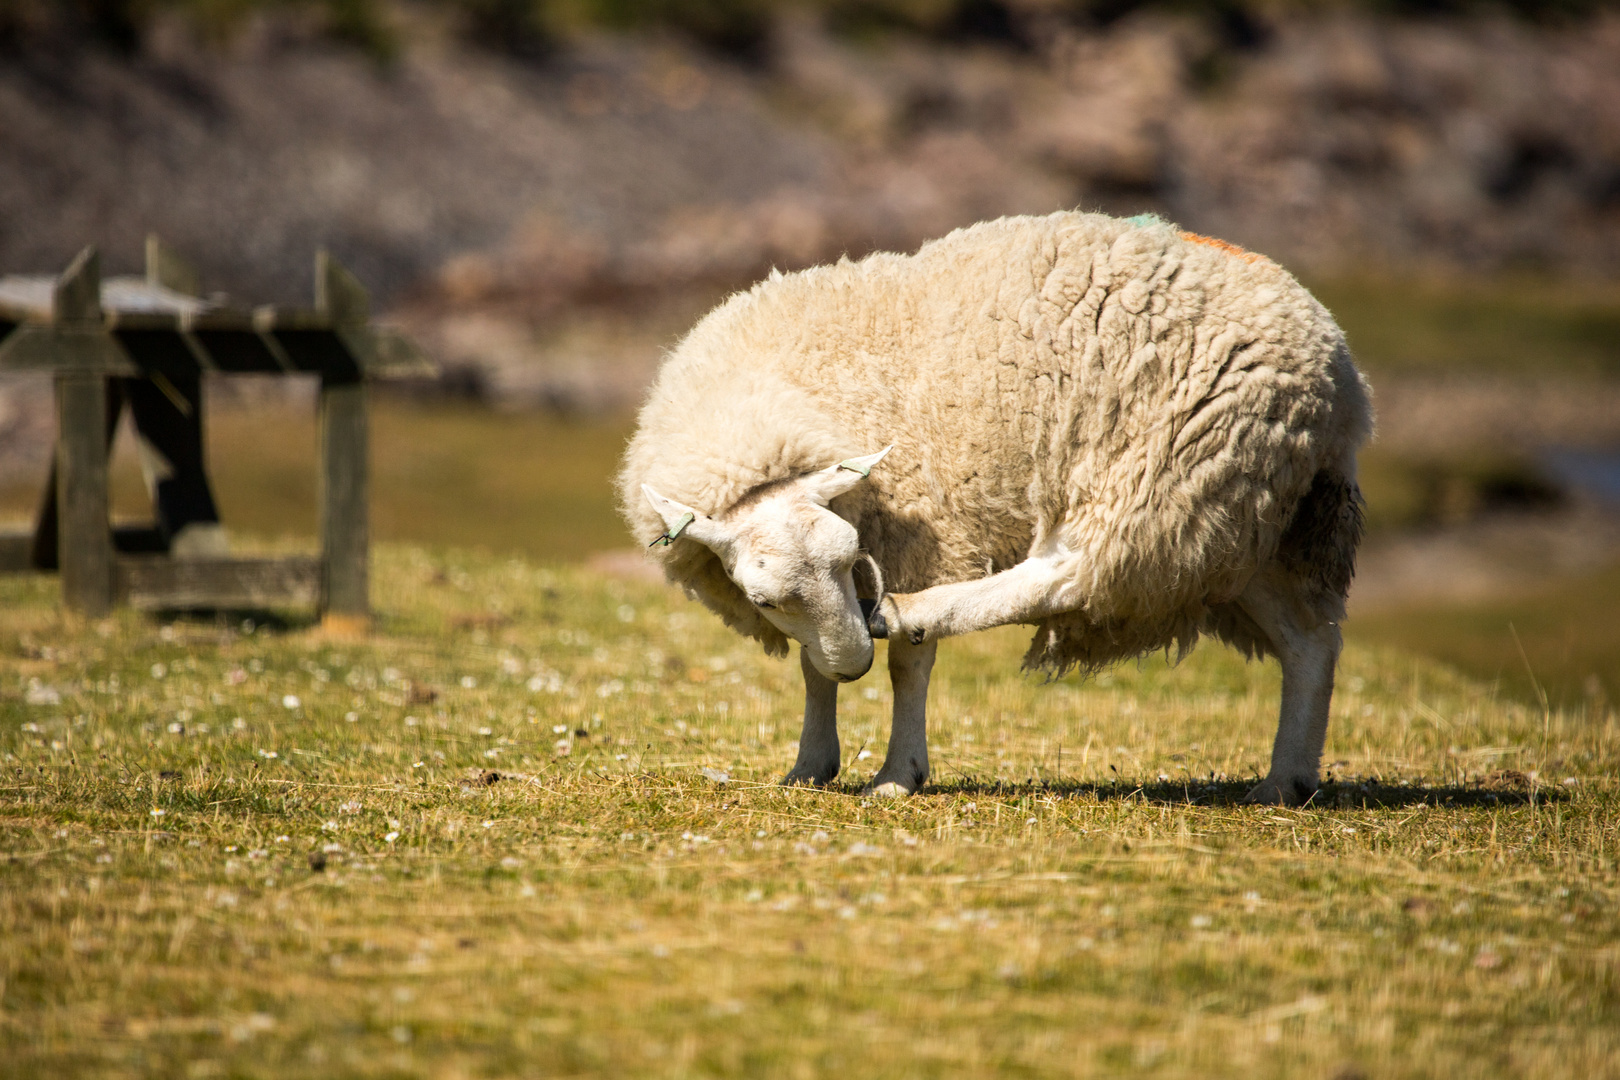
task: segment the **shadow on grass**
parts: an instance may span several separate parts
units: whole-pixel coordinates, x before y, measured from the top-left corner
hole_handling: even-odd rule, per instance
[[[1092,782],[1062,780],[984,781],[964,776],[937,783],[931,782],[922,790],[926,794],[1013,799],[1029,796],[1055,796],[1061,798],[1089,798],[1099,802],[1135,801],[1168,806],[1240,806],[1245,795],[1260,780],[1201,780],[1138,782],[1127,780]],[[1542,786],[1521,777],[1491,778],[1460,785],[1431,785],[1349,780],[1325,782],[1305,809],[1395,809],[1419,805],[1447,808],[1487,808],[1567,801],[1569,793],[1561,788]],[[830,790],[855,795],[860,794],[860,785],[835,783]]]
[[[234,609],[160,609],[149,612],[149,618],[162,623],[175,623],[191,627],[241,630],[248,629],[255,633],[284,634],[302,632],[320,624],[320,616],[312,612],[262,609]]]

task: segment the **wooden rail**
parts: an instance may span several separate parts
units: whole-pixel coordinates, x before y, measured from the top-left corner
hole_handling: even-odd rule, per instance
[[[316,298],[312,310],[266,306],[248,309],[197,296],[196,274],[154,238],[148,238],[146,277],[101,279],[97,251],[87,247],[61,276],[0,277],[0,372],[50,372],[55,378],[58,435],[52,477],[31,533],[0,535],[0,571],[60,570],[64,606],[87,616],[101,615],[120,602],[144,609],[248,608],[314,604],[334,629],[361,629],[369,620],[369,558],[367,382],[377,378],[432,374],[432,364],[405,335],[370,324],[368,294],[358,280],[323,251],[316,255]],[[170,556],[171,531],[161,519],[152,529],[112,530],[108,518],[108,442],[124,395],[141,390],[165,409],[136,422],[163,430],[156,433],[201,448],[202,377],[245,373],[317,377],[320,381],[320,557],[245,559]],[[205,506],[213,507],[198,449],[198,477]]]

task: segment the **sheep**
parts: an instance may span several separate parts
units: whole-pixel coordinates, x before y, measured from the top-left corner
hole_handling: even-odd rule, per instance
[[[1314,797],[1362,514],[1355,455],[1372,430],[1370,393],[1331,315],[1274,261],[1158,220],[1061,211],[1045,217],[1008,217],[958,230],[907,255],[886,253],[768,278],[707,314],[661,364],[617,479],[621,509],[639,541],[657,546],[667,578],[775,656],[799,641],[806,703],[797,759],[783,783],[826,784],[838,774],[837,684],[864,676],[874,659],[873,637],[887,637],[894,706],[888,753],[867,792],[908,795],[927,782],[926,692],[939,638],[1017,622],[1036,626],[1024,666],[1054,676],[1168,649],[1180,656],[1207,633],[1254,658],[1278,657],[1283,674],[1278,731],[1268,774],[1245,796],[1252,803],[1299,805]]]

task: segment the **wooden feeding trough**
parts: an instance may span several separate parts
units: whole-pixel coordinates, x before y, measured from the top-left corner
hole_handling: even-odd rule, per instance
[[[101,615],[120,602],[144,609],[245,609],[285,605],[315,605],[333,630],[359,630],[369,621],[368,444],[366,382],[379,377],[432,374],[432,365],[404,335],[369,325],[369,295],[354,277],[324,252],[317,254],[314,309],[242,308],[196,295],[195,274],[151,237],[145,277],[101,280],[97,252],[86,248],[62,275],[0,277],[0,372],[49,372],[54,376],[58,434],[52,473],[33,531],[0,536],[0,571],[59,570],[65,607],[86,615]],[[318,557],[230,558],[211,545],[186,551],[175,537],[210,529],[222,539],[203,462],[201,380],[207,375],[250,374],[320,378],[320,552]],[[112,529],[109,520],[108,467],[111,434],[126,403],[134,416],[138,436],[152,446],[168,475],[153,491],[157,520],[151,529]]]

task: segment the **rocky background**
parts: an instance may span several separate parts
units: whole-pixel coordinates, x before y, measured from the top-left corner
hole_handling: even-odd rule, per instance
[[[0,273],[59,269],[86,241],[100,244],[109,271],[137,271],[145,234],[154,231],[196,263],[206,285],[254,302],[306,300],[314,248],[328,246],[373,288],[379,307],[414,330],[446,367],[433,392],[471,394],[502,405],[607,414],[633,406],[664,348],[716,297],[766,272],[882,248],[903,249],[983,217],[1075,207],[1163,216],[1270,254],[1309,277],[1515,275],[1592,283],[1620,279],[1620,11],[1612,7],[1499,9],[1209,4],[1089,6],[1057,0],[828,0],[578,5],[572,24],[536,0],[314,1],[210,6],[198,0],[0,0]],[[1421,445],[1458,426],[1477,442],[1510,428],[1525,446],[1545,441],[1577,413],[1584,443],[1620,443],[1613,388],[1585,389],[1531,409],[1514,381],[1455,385],[1381,383],[1385,443]],[[44,452],[42,390],[11,385],[0,398],[0,460]]]
[[[386,44],[357,48],[303,8],[279,6],[213,34],[160,5],[132,41],[110,42],[74,23],[29,27],[19,0],[0,3],[0,267],[9,272],[58,268],[86,241],[98,242],[113,266],[135,267],[146,232],[156,231],[196,261],[209,285],[248,297],[293,300],[305,295],[312,248],[328,245],[372,285],[385,308],[514,301],[537,314],[564,303],[746,281],[767,269],[916,243],[985,216],[1073,207],[1155,212],[1316,273],[1389,266],[1481,272],[1528,268],[1559,275],[1620,276],[1620,12],[1603,8],[1549,22],[1498,12],[1415,18],[1359,9],[1138,8],[1112,20],[1055,3],[957,4],[967,24],[841,33],[836,10],[791,3],[752,9],[754,38],[727,46],[658,22],[620,34],[592,25],[529,50],[469,34],[462,8],[423,2],[375,9]]]

